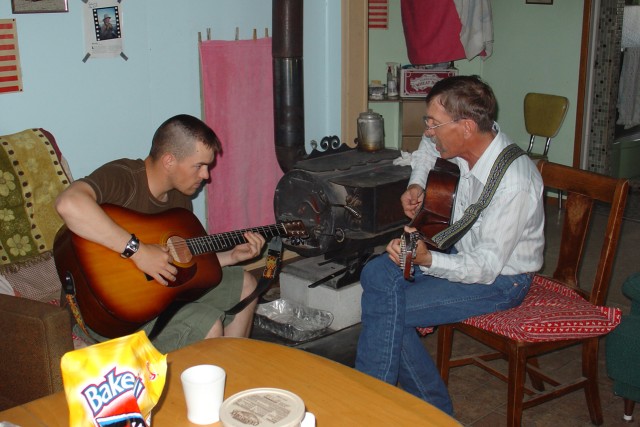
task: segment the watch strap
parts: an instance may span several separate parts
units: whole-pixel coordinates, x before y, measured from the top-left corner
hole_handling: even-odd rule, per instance
[[[137,252],[139,248],[140,243],[139,240],[135,235],[136,234],[131,234],[131,238],[130,239],[127,243],[124,250],[121,254],[122,259],[123,258],[129,258]]]

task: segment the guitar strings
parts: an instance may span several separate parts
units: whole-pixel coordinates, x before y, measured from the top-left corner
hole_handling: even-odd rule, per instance
[[[161,246],[167,247],[171,246],[176,250],[180,250],[186,247],[189,249],[212,249],[217,251],[247,242],[244,236],[245,233],[250,231],[259,233],[266,237],[273,237],[286,234],[286,230],[283,224],[274,224],[276,225],[262,226],[234,231],[226,232],[215,235],[200,236],[186,239],[182,239],[175,242],[168,241]]]

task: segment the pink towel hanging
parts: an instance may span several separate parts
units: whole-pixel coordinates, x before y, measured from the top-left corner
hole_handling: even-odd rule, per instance
[[[278,181],[283,174],[276,160],[274,138],[272,61],[271,37],[255,40],[219,41],[204,41],[200,43],[204,111],[206,123],[216,132],[222,143],[223,152],[217,158],[211,173],[211,182],[206,186],[208,230],[211,234],[271,224],[275,222],[273,204],[274,192]]]

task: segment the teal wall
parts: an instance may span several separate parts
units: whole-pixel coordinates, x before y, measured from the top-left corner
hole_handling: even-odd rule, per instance
[[[263,36],[265,26],[271,32],[271,0],[191,0],[184,2],[165,0],[123,0],[124,50],[130,59],[91,59],[83,64],[84,48],[81,0],[69,0],[69,13],[12,15],[10,1],[0,2],[0,17],[17,19],[24,89],[22,93],[0,94],[0,134],[14,133],[30,127],[43,127],[53,132],[76,177],[84,176],[106,161],[122,157],[145,157],[148,151],[151,137],[157,125],[173,114],[184,113],[200,116],[197,34],[211,27],[213,39],[232,39],[238,26],[241,39],[250,38],[253,27]],[[570,98],[571,106],[566,120],[550,152],[551,160],[571,164],[573,143],[582,9],[582,2],[556,0],[552,6],[528,5],[523,1],[492,0],[495,41],[494,55],[487,60],[457,61],[456,66],[462,74],[480,74],[494,87],[500,104],[500,123],[505,132],[524,146],[526,141],[522,116],[522,98],[527,91],[538,91],[562,94]],[[304,0],[305,118],[305,144],[328,135],[340,135],[341,29],[340,14],[341,0]],[[370,30],[370,78],[386,80],[386,61],[408,63],[400,18],[400,0],[390,0],[390,30]],[[388,146],[397,146],[398,123],[397,104],[378,104],[385,119]],[[194,203],[197,216],[204,219],[204,198],[201,194]]]
[[[241,39],[250,38],[255,27],[259,37],[263,37],[265,28],[271,29],[272,2],[267,0],[123,0],[121,4],[125,52],[129,59],[113,58],[90,59],[83,64],[84,50],[82,11],[84,4],[81,0],[69,0],[69,13],[11,14],[11,1],[0,2],[0,19],[15,18],[17,22],[24,91],[20,93],[0,94],[0,134],[8,134],[34,127],[44,127],[54,134],[76,178],[82,177],[110,159],[125,157],[146,157],[153,132],[162,121],[175,114],[184,113],[201,116],[198,50],[198,31],[206,38],[206,29],[211,28],[213,39],[232,40],[235,36],[235,28],[239,26]],[[340,105],[341,59],[340,13],[342,0],[304,0],[305,122],[306,142],[328,135],[339,135],[341,127]],[[204,195],[200,194],[194,203],[195,213],[202,221],[205,217]]]
[[[553,5],[542,5],[526,4],[524,0],[492,0],[494,39],[493,55],[485,60],[479,59],[455,61],[460,74],[478,74],[494,88],[499,104],[499,123],[503,131],[525,149],[529,141],[524,126],[522,99],[527,92],[553,93],[567,97],[570,102],[568,113],[559,134],[552,143],[549,156],[552,161],[572,165],[575,128],[583,7],[582,1],[555,1]],[[390,24],[388,30],[369,30],[369,71],[370,79],[386,80],[385,61],[408,63],[400,14],[400,0],[390,0]],[[391,104],[371,103],[370,107],[384,115],[387,145],[397,146],[397,109]]]

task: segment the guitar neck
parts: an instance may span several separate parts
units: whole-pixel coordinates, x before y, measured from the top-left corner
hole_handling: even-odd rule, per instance
[[[219,252],[231,249],[236,246],[247,242],[243,235],[247,232],[252,232],[261,234],[267,241],[274,237],[288,235],[282,223],[273,225],[257,227],[211,235],[193,238],[186,240],[188,247],[193,255],[199,255],[211,252]]]

